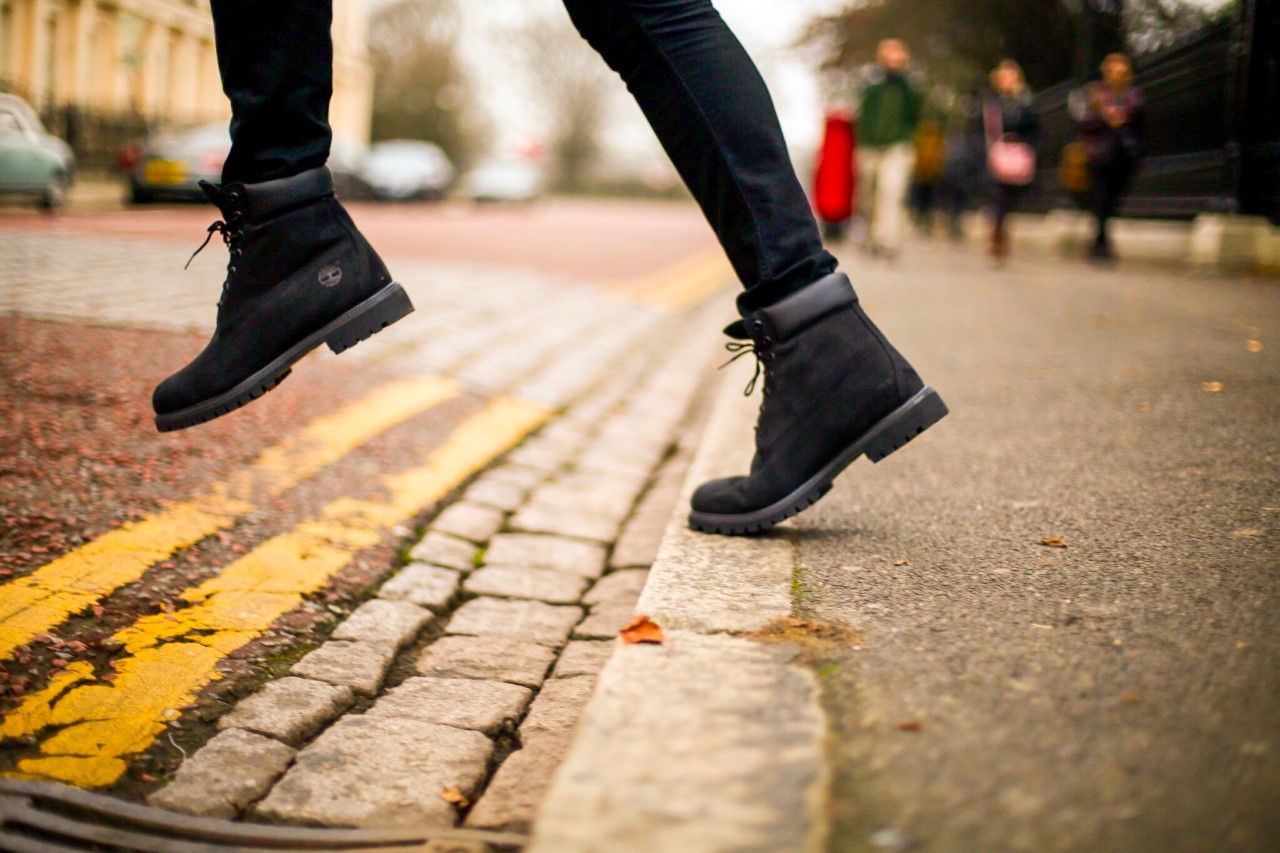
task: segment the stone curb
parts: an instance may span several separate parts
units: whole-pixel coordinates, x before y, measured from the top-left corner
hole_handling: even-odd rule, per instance
[[[742,637],[790,614],[793,547],[783,536],[719,537],[695,533],[686,527],[688,499],[697,484],[710,477],[739,473],[749,466],[757,401],[740,394],[753,366],[741,363],[726,375],[637,609],[665,628],[666,641],[660,646],[619,646],[599,676],[599,687],[583,713],[574,742],[536,816],[529,851],[735,851],[820,850],[824,844],[828,771],[823,758],[827,730],[816,678],[784,647]]]

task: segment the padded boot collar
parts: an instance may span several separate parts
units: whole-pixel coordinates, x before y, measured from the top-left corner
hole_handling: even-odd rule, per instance
[[[779,340],[786,340],[831,312],[855,304],[857,297],[847,276],[837,272],[819,279],[801,290],[770,306],[759,310]]]
[[[231,202],[245,205],[250,220],[259,221],[332,194],[334,190],[332,177],[327,167],[322,166],[289,177],[251,184],[229,184],[222,189]]]

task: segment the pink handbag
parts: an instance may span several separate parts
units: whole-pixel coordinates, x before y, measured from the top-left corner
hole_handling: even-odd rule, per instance
[[[999,183],[1017,186],[1027,186],[1033,182],[1036,174],[1036,155],[1032,146],[1015,138],[1011,134],[1003,134],[1001,110],[998,105],[990,102],[984,107],[984,119],[988,148],[988,170]]]

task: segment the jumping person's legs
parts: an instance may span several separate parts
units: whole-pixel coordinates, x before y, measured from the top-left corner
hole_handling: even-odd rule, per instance
[[[184,428],[215,418],[256,399],[283,379],[296,361],[323,343],[338,353],[413,311],[409,300],[333,195],[333,183],[325,164],[331,139],[327,116],[332,87],[331,6],[323,0],[211,0],[223,87],[232,105],[232,149],[224,165],[222,185],[201,184],[224,218],[210,227],[209,237],[220,232],[231,254],[212,340],[191,363],[159,385],[152,396],[157,426],[162,432]]]
[[[626,82],[710,222],[746,289],[738,300],[743,319],[725,330],[733,337],[748,341],[765,368],[765,387],[751,475],[705,483],[693,497],[692,525],[708,532],[745,533],[766,528],[816,502],[845,467],[863,453],[878,461],[943,416],[947,409],[862,312],[847,276],[833,272],[836,262],[821,246],[816,223],[794,172],[767,89],[749,57],[708,0],[564,0],[577,28]]]

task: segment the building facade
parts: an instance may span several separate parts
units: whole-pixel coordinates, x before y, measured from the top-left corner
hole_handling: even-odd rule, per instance
[[[0,0],[0,87],[15,91],[41,110],[70,107],[101,114],[127,114],[143,116],[153,125],[178,126],[229,118],[229,106],[221,90],[208,0]],[[336,134],[353,140],[368,141],[373,81],[367,49],[367,21],[363,0],[334,0],[335,84],[330,116]]]

